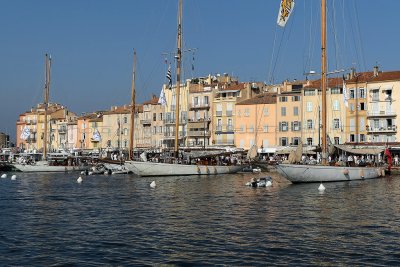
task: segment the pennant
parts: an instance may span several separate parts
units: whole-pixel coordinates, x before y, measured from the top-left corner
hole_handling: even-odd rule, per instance
[[[281,0],[281,2],[277,20],[277,24],[282,27],[285,27],[286,23],[288,20],[290,16],[293,11],[294,5],[294,0]]]

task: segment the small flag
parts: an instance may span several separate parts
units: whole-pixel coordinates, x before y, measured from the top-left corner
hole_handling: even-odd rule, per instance
[[[169,65],[166,77],[168,80],[168,88],[171,89],[172,89],[172,80],[171,69],[171,65]]]
[[[160,104],[163,106],[165,106],[167,104],[165,95],[164,90],[162,87],[160,95],[158,102]]]
[[[93,141],[97,141],[100,142],[101,140],[101,136],[98,130],[99,129],[96,129],[93,134]]]
[[[30,130],[29,128],[25,126],[23,130],[22,131],[21,135],[20,136],[21,139],[26,140],[30,137]]]
[[[281,2],[277,20],[277,24],[282,27],[285,27],[287,21],[293,10],[294,6],[294,0],[281,0]]]
[[[343,98],[345,106],[348,107],[348,101],[347,90],[345,80],[343,77]]]

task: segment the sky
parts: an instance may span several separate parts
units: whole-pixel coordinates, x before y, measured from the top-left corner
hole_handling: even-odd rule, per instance
[[[177,0],[71,0],[67,1],[41,0],[0,0],[0,131],[10,134],[11,140],[15,140],[15,124],[19,115],[43,101],[45,53],[50,53],[52,58],[50,101],[62,104],[79,115],[85,112],[108,110],[111,106],[129,104],[132,79],[133,49],[137,51],[136,99],[139,103],[148,100],[154,94],[158,96],[165,79],[167,66],[166,61],[174,65],[173,54],[176,50],[177,18]],[[296,0],[294,11],[285,28],[278,27],[276,23],[280,0],[185,0],[183,4],[183,62],[184,79],[227,73],[236,77],[241,81],[261,81],[279,83],[286,79],[305,79],[304,72],[320,71],[320,0]],[[400,54],[398,50],[400,18],[398,14],[400,0],[377,1],[367,0],[328,0],[328,67],[330,71],[355,67],[357,71],[367,71],[377,64],[382,71],[399,70]]]

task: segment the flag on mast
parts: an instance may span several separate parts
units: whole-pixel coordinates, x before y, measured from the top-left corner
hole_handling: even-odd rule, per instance
[[[347,90],[345,80],[343,77],[343,98],[345,106],[348,107],[348,99]]]
[[[281,2],[277,20],[277,24],[282,27],[285,27],[286,23],[289,18],[289,17],[293,11],[294,5],[294,0],[281,0]]]
[[[25,126],[23,130],[22,131],[21,135],[20,136],[21,139],[26,140],[30,137],[30,130],[29,128]]]
[[[172,78],[171,69],[171,65],[169,65],[168,70],[166,76],[166,77],[168,81],[168,88],[171,89],[172,89]]]

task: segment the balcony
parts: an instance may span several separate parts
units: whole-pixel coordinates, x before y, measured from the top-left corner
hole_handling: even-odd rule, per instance
[[[368,133],[396,133],[397,131],[397,126],[395,125],[391,126],[381,127],[371,127],[367,126],[366,129]]]
[[[395,117],[398,115],[395,112],[391,111],[368,111],[367,113],[367,117]]]
[[[221,117],[222,115],[222,111],[216,111],[216,115],[217,117]]]
[[[34,125],[38,122],[35,120],[31,120],[24,122],[28,125]]]
[[[145,125],[151,125],[151,120],[149,119],[143,119],[145,120],[140,120],[140,124]]]
[[[61,135],[62,134],[67,132],[67,128],[65,127],[60,127],[59,129],[58,127],[58,131]]]
[[[171,124],[175,125],[175,119],[164,119],[163,121],[165,125]],[[183,125],[187,123],[187,119],[180,119],[180,123],[178,124]]]
[[[228,117],[232,117],[233,115],[233,111],[231,110],[227,110],[226,113],[227,118]]]
[[[202,103],[204,104],[190,104],[189,109],[192,110],[197,110],[204,109],[208,110],[210,107],[211,106],[207,103]]]
[[[174,131],[172,132],[164,132],[164,139],[174,139],[175,137],[175,133]],[[182,139],[180,138],[184,137],[184,133],[183,131],[179,131],[179,138]]]
[[[203,136],[209,137],[211,136],[211,132],[209,131],[202,131],[198,130],[200,131],[190,131],[188,132],[188,136],[193,137],[205,137]]]

